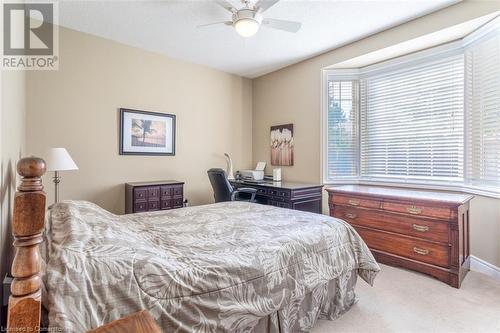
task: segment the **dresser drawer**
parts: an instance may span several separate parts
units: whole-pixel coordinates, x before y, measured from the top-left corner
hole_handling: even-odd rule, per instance
[[[282,198],[290,198],[290,191],[282,190],[278,190],[276,196]]]
[[[343,205],[356,207],[373,208],[379,208],[381,207],[381,203],[379,200],[371,199],[360,198],[356,197],[346,196],[335,194],[332,199],[333,199],[333,204]]]
[[[162,199],[161,204],[161,209],[169,209],[173,208],[173,200],[171,199],[165,199],[167,200]]]
[[[161,189],[161,197],[164,198],[172,197],[173,195],[173,188],[168,186],[162,186]]]
[[[446,207],[435,207],[427,205],[417,204],[410,202],[396,202],[384,201],[382,209],[389,211],[402,213],[409,214],[415,216],[423,216],[442,219],[450,220],[452,217],[452,212],[450,208]]]
[[[359,209],[354,207],[334,206],[333,211],[333,216],[347,221],[348,223],[392,232],[420,238],[426,240],[445,243],[449,243],[449,226],[447,222],[439,222],[421,218],[381,212],[380,211]]]
[[[257,188],[257,194],[262,195],[266,195],[268,194],[268,190],[263,188]]]
[[[291,196],[291,192],[286,190],[270,189],[267,191],[268,195],[278,198],[280,198],[289,199]]]
[[[355,227],[357,231],[366,243],[369,248],[386,252],[423,262],[443,267],[449,267],[449,245],[442,245],[421,240],[409,238],[402,236],[367,229],[360,227]]]
[[[269,189],[268,191],[268,195],[273,196],[278,196],[278,192],[280,192],[276,189]]]
[[[159,210],[160,208],[160,202],[158,201],[149,201],[148,204],[148,210],[150,211]]]
[[[183,199],[181,198],[176,198],[178,199],[173,199],[173,207],[176,208],[183,207]]]
[[[278,207],[285,208],[290,208],[290,204],[286,202],[278,202],[277,205]]]
[[[147,188],[135,188],[134,191],[134,198],[136,202],[139,201],[143,201],[147,200],[147,192],[148,194]]]
[[[148,201],[154,201],[159,200],[160,196],[160,187],[151,187],[149,188],[148,189]]]
[[[136,202],[134,205],[134,212],[144,212],[148,210],[148,203],[146,202]]]
[[[174,197],[182,196],[183,194],[183,187],[181,186],[175,186],[177,187],[173,187],[173,193]]]

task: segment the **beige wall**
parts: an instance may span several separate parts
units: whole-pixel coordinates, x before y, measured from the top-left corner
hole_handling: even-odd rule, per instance
[[[1,281],[10,268],[13,254],[12,249],[11,223],[12,211],[12,204],[15,192],[16,180],[16,164],[20,156],[24,155],[25,138],[24,134],[25,120],[25,73],[17,71],[0,71],[1,79],[0,139],[0,154],[1,158],[0,171],[0,256],[1,260],[0,271]],[[2,314],[0,314],[0,323],[2,323]],[[0,296],[2,296],[2,291],[0,288]]]
[[[324,67],[499,10],[500,3],[492,1],[473,2],[467,1],[449,8],[262,77],[251,81],[212,69],[183,62],[93,36],[66,29],[60,29],[60,70],[55,72],[27,72],[25,84],[23,73],[3,73],[2,82],[1,147],[2,165],[2,221],[2,250],[7,246],[9,204],[13,191],[15,161],[24,151],[24,140],[29,154],[42,155],[48,147],[59,146],[66,147],[80,167],[79,171],[64,172],[61,193],[62,199],[84,199],[93,201],[116,213],[122,213],[124,209],[124,182],[172,178],[186,181],[186,195],[193,204],[212,202],[212,192],[204,170],[214,166],[224,166],[223,152],[228,151],[233,157],[236,169],[250,167],[259,160],[269,161],[269,126],[291,122],[295,124],[295,166],[283,169],[285,180],[320,182],[319,140],[320,112],[320,70]],[[173,113],[177,115],[177,155],[173,157],[118,156],[118,107],[125,107]],[[473,254],[500,267],[500,200],[478,197],[472,202],[472,246]],[[44,178],[50,203],[53,199],[53,190],[50,175]],[[2,252],[2,269],[8,266],[6,258]],[[26,123],[24,119],[25,111],[24,92],[26,92]]]
[[[500,1],[465,1],[440,11],[337,49],[324,54],[258,78],[253,81],[253,162],[262,161],[270,162],[269,134],[270,126],[286,123],[294,123],[294,149],[295,165],[291,167],[283,167],[283,177],[287,180],[314,182],[320,182],[320,97],[321,83],[320,74],[322,68],[371,52],[494,12],[500,10]],[[500,200],[481,197],[477,196],[472,203],[472,217],[471,233],[472,253],[478,257],[500,267]],[[324,201],[325,211],[327,206]]]
[[[205,171],[212,167],[225,167],[224,152],[229,152],[237,168],[246,168],[251,165],[252,135],[251,129],[252,95],[251,81],[206,67],[190,64],[86,34],[62,28],[60,32],[60,71],[34,71],[27,74],[27,105],[26,140],[28,153],[42,156],[48,147],[66,147],[79,167],[78,171],[62,172],[61,199],[84,199],[94,202],[115,213],[124,213],[124,183],[131,181],[173,179],[185,181],[185,195],[193,205],[212,202],[213,194]],[[119,156],[118,151],[119,107],[172,113],[177,115],[176,156]],[[49,203],[53,201],[53,188],[50,176],[44,178],[47,189]]]

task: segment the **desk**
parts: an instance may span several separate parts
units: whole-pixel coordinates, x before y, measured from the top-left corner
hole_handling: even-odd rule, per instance
[[[321,214],[322,210],[322,189],[323,185],[319,184],[298,183],[290,182],[264,182],[260,183],[241,181],[229,181],[235,189],[242,187],[253,188],[257,189],[256,199],[259,203],[268,205],[305,211]]]

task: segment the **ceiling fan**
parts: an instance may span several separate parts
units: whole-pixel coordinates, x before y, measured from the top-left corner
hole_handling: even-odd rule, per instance
[[[197,27],[204,27],[212,25],[223,24],[231,26],[243,37],[249,37],[255,35],[261,26],[285,31],[295,33],[301,28],[301,23],[292,21],[267,18],[263,18],[263,13],[278,2],[280,0],[259,0],[254,4],[249,0],[241,0],[245,7],[239,9],[235,8],[232,4],[225,0],[215,0],[214,2],[221,6],[228,11],[232,13],[232,20],[201,25]]]

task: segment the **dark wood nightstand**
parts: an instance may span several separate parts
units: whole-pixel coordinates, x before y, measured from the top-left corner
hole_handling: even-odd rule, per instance
[[[183,194],[183,188],[184,182],[172,180],[167,180],[163,181],[137,182],[126,183],[126,213],[134,213],[150,211],[165,210],[183,207],[183,203],[184,199]]]

